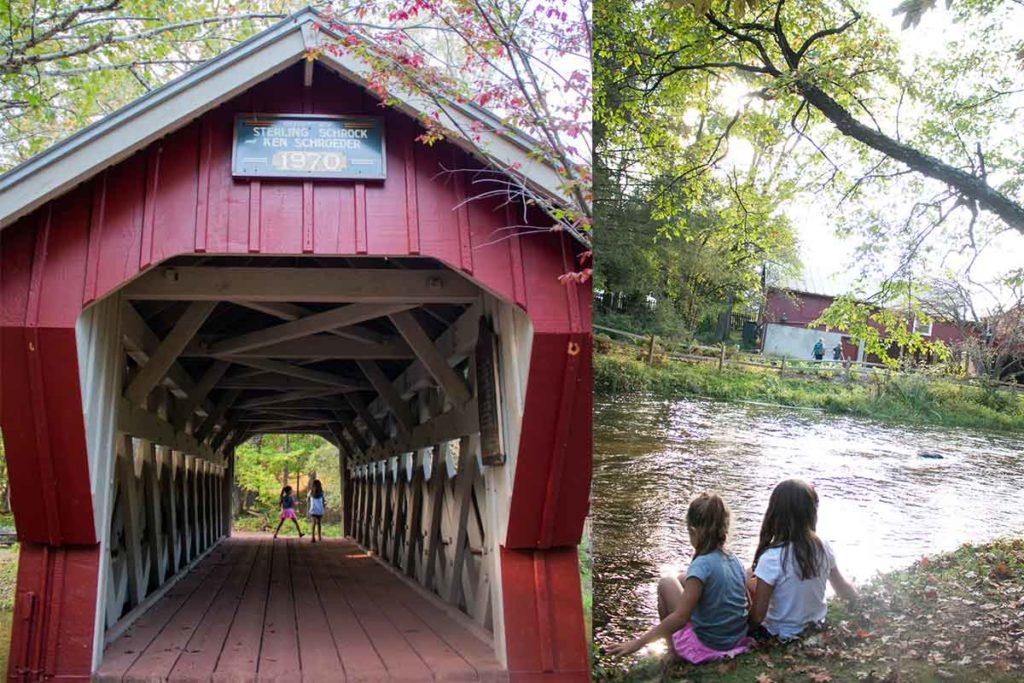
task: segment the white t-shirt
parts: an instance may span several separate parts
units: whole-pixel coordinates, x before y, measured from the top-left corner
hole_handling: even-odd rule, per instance
[[[825,557],[818,564],[818,575],[807,579],[801,579],[797,560],[791,544],[766,550],[759,558],[754,576],[773,586],[773,591],[763,626],[771,634],[783,639],[795,637],[809,624],[822,621],[826,615],[825,593],[828,578],[835,565],[834,554],[829,544],[822,540]]]

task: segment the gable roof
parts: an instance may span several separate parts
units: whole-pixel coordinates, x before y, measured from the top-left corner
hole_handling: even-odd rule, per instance
[[[115,164],[208,111],[301,60],[321,43],[321,35],[336,40],[340,36],[326,25],[323,16],[308,6],[176,79],[148,93],[18,165],[0,177],[0,230],[109,166]],[[447,103],[439,122],[450,131],[471,129],[473,122],[483,123],[485,131],[480,133],[485,153],[453,133],[445,138],[487,163],[506,167],[516,165],[517,173],[535,190],[543,193],[559,204],[567,202],[558,172],[529,153],[539,145],[524,132],[501,124],[499,118],[476,105]],[[356,56],[317,49],[316,60],[349,81],[365,87],[371,68]],[[395,93],[396,109],[414,118],[431,109],[431,100],[413,93]]]

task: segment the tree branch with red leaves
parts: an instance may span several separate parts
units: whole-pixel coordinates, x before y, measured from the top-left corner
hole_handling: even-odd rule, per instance
[[[591,0],[370,0],[356,3],[336,2],[328,18],[329,28],[342,39],[326,48],[356,54],[373,69],[368,86],[387,104],[395,104],[410,94],[432,104],[420,118],[425,131],[417,140],[428,145],[455,135],[492,163],[499,173],[481,173],[476,182],[482,189],[474,199],[503,196],[507,201],[540,207],[553,219],[551,230],[566,231],[588,246],[592,221],[591,120]],[[535,185],[522,173],[519,164],[500,161],[488,148],[488,132],[530,139],[530,156],[556,171],[561,182],[554,193]],[[470,107],[487,111],[470,125],[459,125],[457,111]],[[567,274],[573,281],[588,280],[590,269],[585,267],[590,253],[588,249],[577,273]]]

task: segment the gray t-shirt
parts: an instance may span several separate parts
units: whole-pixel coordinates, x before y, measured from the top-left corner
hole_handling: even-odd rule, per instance
[[[740,561],[733,555],[717,550],[694,558],[688,569],[686,579],[695,578],[701,581],[703,588],[701,599],[690,617],[693,629],[701,643],[710,648],[722,651],[732,649],[747,632],[747,598],[745,586],[745,573]]]

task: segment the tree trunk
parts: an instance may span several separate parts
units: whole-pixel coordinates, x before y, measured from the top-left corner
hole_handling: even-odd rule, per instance
[[[731,318],[735,302],[735,292],[730,291],[726,299],[726,308],[720,315],[716,332],[716,341],[723,342],[728,338],[731,327]]]

